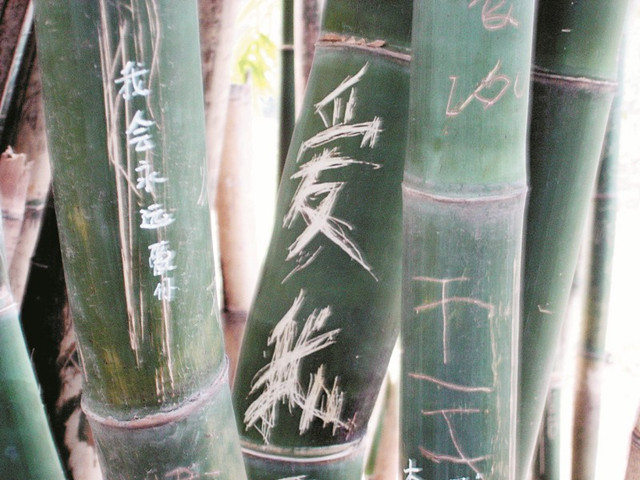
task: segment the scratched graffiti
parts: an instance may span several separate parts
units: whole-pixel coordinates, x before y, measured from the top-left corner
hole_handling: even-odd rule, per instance
[[[482,78],[472,92],[461,99],[456,101],[460,96],[458,93],[458,82],[459,76],[450,76],[451,86],[446,109],[446,117],[455,117],[464,111],[472,102],[476,101],[480,103],[485,110],[495,105],[511,90],[516,98],[521,98],[525,92],[519,74],[513,78],[501,72],[502,68],[502,61],[498,60],[496,64],[486,76]]]
[[[513,15],[513,5],[505,0],[484,0],[481,12],[481,17],[484,28],[489,31],[499,30],[509,26],[515,27],[519,27],[519,22]],[[472,8],[479,4],[481,0],[471,0],[468,5],[468,8]]]
[[[164,473],[158,473],[155,469],[148,472],[143,480],[203,480],[220,478],[220,471],[200,472],[197,465],[191,465],[188,467],[181,466],[172,469]]]
[[[483,478],[482,464],[492,458],[492,454],[470,455],[462,442],[459,429],[464,428],[465,420],[472,416],[489,414],[487,410],[465,406],[474,403],[478,396],[485,396],[494,392],[497,382],[497,372],[492,368],[492,382],[487,385],[462,384],[417,371],[408,373],[409,378],[428,383],[441,390],[461,393],[466,400],[461,401],[461,405],[448,408],[435,408],[422,410],[421,415],[443,425],[448,433],[451,449],[447,451],[438,451],[427,446],[418,446],[423,457],[435,463],[447,462],[468,466],[474,473],[477,478]],[[470,280],[466,277],[438,278],[417,275],[413,281],[439,286],[439,294],[436,299],[419,305],[413,309],[417,316],[428,312],[435,312],[430,318],[435,317],[442,324],[442,363],[446,366],[450,363],[449,336],[450,311],[455,306],[466,305],[478,313],[471,317],[469,321],[476,322],[487,321],[491,339],[492,355],[496,357],[492,347],[495,343],[491,321],[495,314],[495,307],[491,304],[473,297],[459,296],[451,293],[452,287],[466,284]]]
[[[340,419],[341,415],[344,395],[339,386],[337,377],[333,379],[330,387],[326,386],[325,365],[320,365],[315,374],[311,375],[307,386],[303,388],[300,369],[303,360],[314,353],[327,348],[335,342],[340,329],[321,332],[332,312],[329,306],[319,309],[314,309],[305,319],[301,329],[298,317],[305,300],[305,291],[301,290],[288,311],[275,327],[267,342],[268,346],[274,346],[271,361],[257,372],[252,381],[250,395],[260,393],[245,411],[244,422],[247,429],[256,428],[262,436],[265,443],[269,443],[271,430],[276,426],[279,404],[287,405],[290,412],[295,409],[301,410],[301,417],[299,423],[299,433],[304,434],[310,427],[312,422],[317,419],[321,420],[324,426],[332,423],[334,435],[339,428],[348,428],[348,424]]]
[[[363,122],[353,122],[358,102],[356,87],[365,75],[369,67],[366,63],[354,77],[349,76],[325,97],[315,105],[315,112],[321,119],[325,129],[301,143],[295,163],[299,163],[305,153],[316,149],[321,150],[312,156],[311,160],[301,165],[289,179],[299,182],[287,212],[283,220],[283,228],[291,229],[298,221],[304,222],[304,230],[288,248],[287,261],[295,261],[296,265],[283,281],[287,280],[290,276],[310,265],[320,253],[322,246],[312,251],[309,248],[311,242],[320,234],[337,246],[375,278],[372,268],[356,244],[347,233],[355,228],[346,220],[334,216],[335,207],[348,183],[337,181],[328,182],[321,179],[324,172],[357,166],[379,169],[381,165],[351,158],[342,154],[337,146],[330,148],[330,144],[342,138],[361,137],[360,148],[374,148],[382,129],[382,121],[379,117]]]

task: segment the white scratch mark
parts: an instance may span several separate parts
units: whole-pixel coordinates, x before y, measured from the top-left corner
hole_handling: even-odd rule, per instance
[[[271,361],[257,372],[252,381],[250,395],[262,390],[260,394],[245,411],[244,422],[247,429],[254,427],[259,431],[265,442],[269,443],[271,429],[276,425],[278,404],[287,404],[289,411],[299,407],[302,411],[299,427],[301,435],[306,432],[315,418],[322,419],[324,427],[330,423],[334,426],[334,435],[337,428],[347,428],[347,424],[340,419],[343,397],[335,378],[332,390],[326,389],[324,376],[325,368],[322,364],[311,378],[306,394],[303,391],[299,377],[302,360],[312,354],[326,348],[335,342],[340,329],[336,329],[320,333],[331,313],[331,307],[316,309],[307,317],[300,333],[298,335],[298,323],[296,319],[305,300],[305,291],[301,290],[289,310],[278,323],[269,337],[267,344],[275,346]]]
[[[465,303],[477,306],[487,310],[489,319],[493,318],[495,309],[493,305],[470,297],[448,297],[447,286],[452,282],[457,282],[468,281],[467,277],[461,277],[445,279],[441,279],[423,276],[417,276],[414,280],[423,282],[436,283],[441,285],[441,296],[440,300],[415,307],[414,311],[418,313],[438,307],[441,307],[443,330],[442,338],[443,352],[443,363],[447,365],[449,356],[448,349],[448,311],[446,306],[451,303]]]
[[[368,63],[366,63],[354,77],[348,76],[342,81],[340,85],[331,92],[323,99],[314,105],[316,113],[320,115],[326,128],[329,124],[323,110],[326,106],[333,102],[333,100],[350,88],[354,86],[362,79],[368,68]]]
[[[550,315],[554,313],[550,310],[544,308],[540,305],[537,306],[537,307],[540,313],[546,314]]]
[[[307,253],[305,249],[318,234],[322,234],[345,252],[373,276],[377,279],[370,266],[355,243],[350,239],[345,230],[353,230],[352,225],[332,215],[341,191],[345,187],[345,182],[320,182],[319,178],[322,173],[328,170],[343,168],[352,165],[366,165],[375,169],[380,168],[378,164],[356,160],[341,156],[337,148],[329,150],[324,149],[320,155],[316,155],[299,169],[291,178],[301,180],[291,201],[289,209],[283,220],[283,227],[291,228],[295,220],[301,217],[307,226],[305,229],[288,248],[287,261],[296,258],[306,257]],[[296,266],[296,271],[301,269],[310,264],[317,252],[304,264]]]
[[[421,380],[425,380],[436,384],[436,385],[456,391],[466,392],[470,393],[477,392],[491,393],[494,389],[491,387],[487,387],[467,386],[450,382],[445,381],[426,374],[414,373],[409,373],[408,375],[409,377]]]

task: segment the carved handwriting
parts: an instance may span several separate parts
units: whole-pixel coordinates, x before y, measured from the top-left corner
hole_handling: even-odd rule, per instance
[[[347,186],[346,182],[335,181],[331,182],[322,181],[321,175],[330,170],[342,169],[358,165],[378,169],[382,166],[371,162],[361,161],[342,155],[337,147],[329,148],[329,144],[343,138],[361,137],[360,148],[374,148],[382,129],[382,121],[378,116],[367,122],[352,123],[357,105],[357,85],[366,74],[368,63],[356,75],[348,77],[337,87],[315,105],[315,112],[321,119],[326,128],[302,143],[297,154],[296,163],[300,162],[304,154],[311,150],[322,148],[321,152],[312,156],[311,160],[301,166],[289,179],[300,181],[283,221],[283,227],[291,229],[298,220],[306,224],[304,230],[288,248],[287,261],[295,260],[297,264],[283,282],[295,273],[309,266],[317,257],[323,248],[308,250],[309,245],[318,235],[322,235],[336,245],[366,270],[375,278],[372,268],[358,248],[346,232],[355,228],[347,221],[336,217],[333,213],[342,192]]]
[[[419,450],[424,457],[436,463],[447,462],[466,465],[474,471],[477,480],[483,478],[480,463],[490,459],[491,455],[469,456],[460,441],[456,426],[456,419],[459,425],[464,425],[464,421],[459,418],[471,415],[485,415],[489,412],[477,408],[460,407],[440,408],[421,411],[421,415],[445,423],[454,452],[440,452],[419,445]],[[488,326],[491,338],[492,349],[494,342],[491,321],[495,313],[495,307],[491,304],[472,297],[456,296],[451,295],[450,288],[453,284],[459,284],[469,281],[467,277],[441,278],[436,278],[424,276],[413,277],[415,281],[440,285],[440,294],[436,300],[419,305],[414,308],[415,313],[419,314],[429,311],[437,311],[439,319],[442,323],[442,339],[443,361],[444,366],[449,363],[448,326],[450,319],[450,306],[455,305],[466,304],[477,308],[479,312],[483,312],[481,319],[489,320]],[[469,395],[469,402],[478,395],[485,395],[495,392],[496,374],[493,370],[493,381],[491,385],[466,385],[450,381],[423,373],[412,372],[407,375],[411,378],[428,382],[435,386]]]
[[[166,210],[162,204],[155,202],[156,186],[166,182],[167,178],[161,176],[159,172],[155,171],[149,159],[149,155],[155,147],[151,130],[155,125],[155,121],[148,118],[145,110],[137,109],[126,127],[125,132],[127,143],[138,154],[145,156],[139,159],[135,171],[139,175],[136,180],[135,189],[151,195],[153,203],[139,210],[141,217],[140,228],[144,230],[155,230],[171,225],[175,220],[174,216]],[[163,240],[149,246],[150,253],[149,260],[149,265],[153,270],[153,275],[161,277],[156,285],[153,294],[159,301],[172,301],[175,297],[175,292],[178,288],[175,284],[175,278],[167,275],[176,268],[173,263],[176,253],[171,249],[168,241]],[[125,102],[129,102],[136,97],[148,97],[152,91],[146,87],[146,78],[149,71],[142,62],[132,61],[127,61],[120,71],[120,77],[114,80],[116,85],[121,85],[118,94],[122,96]]]
[[[519,22],[512,15],[514,5],[510,4],[505,12],[505,8],[507,4],[507,0],[484,0],[481,15],[483,26],[490,31],[499,30],[508,26],[517,27],[519,26]],[[468,4],[468,8],[472,8],[478,4],[481,0],[473,0]]]
[[[441,297],[436,301],[414,307],[414,312],[419,313],[436,308],[440,308],[442,317],[443,331],[442,337],[443,353],[443,363],[447,364],[449,355],[448,350],[448,329],[449,313],[448,306],[452,303],[463,303],[476,305],[481,308],[487,311],[488,317],[491,318],[494,314],[494,307],[490,304],[473,298],[465,297],[449,297],[448,292],[448,287],[451,283],[458,282],[464,282],[468,280],[466,277],[462,277],[445,279],[439,279],[430,277],[420,276],[413,279],[417,281],[432,283],[436,283],[441,285]]]
[[[415,460],[413,459],[409,459],[409,464],[407,468],[403,469],[403,473],[407,474],[404,480],[423,480],[423,478],[416,474],[422,472],[422,468],[419,468],[415,466]]]
[[[519,89],[519,75],[514,79],[500,72],[502,67],[502,61],[499,59],[493,69],[484,77],[473,91],[464,99],[456,103],[454,99],[456,95],[458,76],[450,76],[451,86],[445,114],[450,117],[459,115],[465,109],[475,100],[482,104],[485,110],[496,104],[507,92],[512,86],[514,95],[518,98],[522,97],[524,92]]]
[[[143,63],[131,61],[127,61],[120,72],[122,76],[115,80],[115,84],[123,84],[118,93],[127,101],[137,96],[147,96],[150,94],[150,90],[145,87],[146,76],[149,70],[145,68]]]
[[[258,396],[245,411],[244,422],[247,429],[252,427],[258,430],[266,443],[269,443],[270,433],[276,422],[278,405],[287,404],[290,412],[296,407],[302,411],[299,426],[300,434],[305,434],[314,419],[322,420],[324,426],[332,423],[334,435],[338,428],[348,428],[347,424],[340,419],[344,395],[338,384],[338,378],[334,378],[331,388],[326,387],[325,366],[321,365],[311,377],[306,392],[301,383],[300,374],[301,362],[308,356],[332,345],[341,329],[320,332],[331,314],[330,306],[314,310],[306,319],[300,333],[297,318],[305,299],[305,292],[301,289],[292,306],[275,327],[268,339],[267,345],[273,346],[273,353],[270,363],[259,370],[252,380],[250,395],[260,392]]]

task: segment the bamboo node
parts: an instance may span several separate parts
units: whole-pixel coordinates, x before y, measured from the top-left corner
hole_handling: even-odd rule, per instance
[[[105,417],[91,410],[86,403],[84,397],[81,403],[82,410],[90,421],[90,422],[99,424],[107,428],[127,430],[132,430],[149,429],[154,428],[186,419],[195,412],[207,406],[210,400],[218,394],[224,387],[229,385],[228,373],[229,367],[229,358],[225,356],[218,375],[214,379],[206,388],[202,389],[184,400],[175,408],[171,410],[141,416],[133,415],[130,419],[124,420],[117,419],[111,416]]]

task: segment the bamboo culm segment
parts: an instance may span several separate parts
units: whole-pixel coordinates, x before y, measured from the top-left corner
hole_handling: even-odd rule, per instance
[[[576,396],[574,404],[572,475],[575,480],[591,480],[595,478],[600,412],[602,379],[606,360],[605,349],[615,236],[617,199],[616,198],[616,179],[620,121],[621,89],[618,89],[609,117],[594,196],[590,238],[589,269],[587,277],[587,290],[584,307],[580,347],[581,351],[578,358]]]
[[[65,478],[49,427],[45,411],[22,332],[18,315],[18,309],[13,299],[8,278],[2,226],[0,222],[0,453],[0,475],[4,478],[18,478],[26,480],[38,480],[42,479],[61,480]]]
[[[446,479],[461,478],[504,479],[513,478],[514,459],[511,448],[515,435],[513,403],[516,370],[517,340],[518,286],[520,279],[520,252],[525,196],[525,189],[514,198],[488,198],[478,202],[450,202],[445,199],[429,198],[410,190],[404,190],[405,245],[402,340],[404,353],[402,364],[403,379],[401,411],[404,419],[401,434],[404,447],[403,478],[412,478],[411,473],[425,479]]]
[[[404,246],[402,299],[401,440],[400,476],[404,480],[449,480],[458,478],[504,480],[515,480],[516,399],[523,225],[527,187],[526,174],[526,139],[534,2],[503,2],[491,9],[491,2],[418,2],[414,3],[409,137],[403,187]]]
[[[47,123],[65,271],[85,382],[82,405],[94,429],[105,478],[145,480],[183,476],[237,479],[246,478],[231,409],[221,329],[216,300],[208,201],[200,195],[205,187],[205,150],[203,99],[196,1],[177,2],[163,0],[42,2],[35,7]],[[150,440],[159,431],[163,439]]]
[[[530,183],[531,190],[527,216],[526,262],[521,345],[518,440],[518,478],[524,478],[530,470],[550,379],[578,256],[579,246],[594,185],[607,121],[616,86],[618,52],[628,0],[607,1],[591,0],[583,2],[542,0],[538,6],[529,149]]]
[[[360,479],[363,467],[363,437],[396,339],[400,276],[400,185],[407,108],[402,94],[408,87],[408,62],[372,48],[318,44],[301,119],[297,124],[279,193],[276,227],[247,325],[234,390],[234,398],[250,479],[285,478],[293,473],[318,480],[335,478]],[[398,95],[387,96],[384,85],[391,81]],[[294,457],[304,458],[304,462],[292,467]]]
[[[249,477],[254,480],[292,478],[360,480],[363,474],[366,430],[398,332],[401,234],[401,183],[407,116],[410,1],[384,2],[331,0],[326,3],[323,26],[300,115],[294,131],[279,190],[275,226],[264,267],[247,324],[233,394]],[[391,19],[395,29],[386,42],[378,41],[386,31],[377,29],[378,21]],[[354,16],[366,8],[367,15]]]

